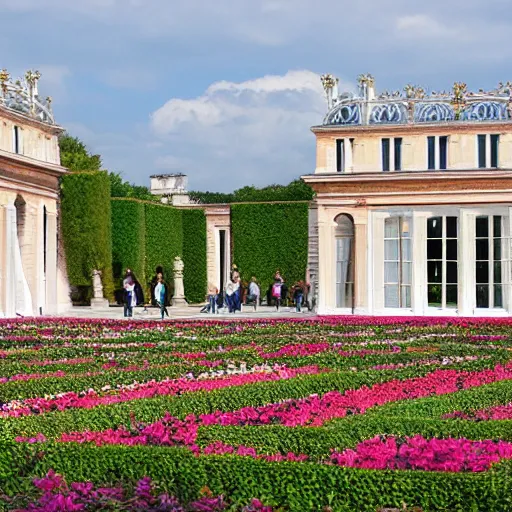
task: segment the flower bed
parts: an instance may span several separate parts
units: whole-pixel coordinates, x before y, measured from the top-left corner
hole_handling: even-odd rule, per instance
[[[332,317],[309,320],[197,321],[166,322],[59,319],[0,320],[0,495],[6,509],[34,510],[89,509],[96,505],[129,510],[144,497],[144,510],[323,510],[375,510],[382,508],[418,507],[425,510],[507,510],[512,462],[512,321],[505,319],[460,319]]]

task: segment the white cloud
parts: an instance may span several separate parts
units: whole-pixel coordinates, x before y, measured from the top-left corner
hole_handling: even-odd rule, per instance
[[[152,114],[151,125],[156,136],[168,142],[166,155],[156,157],[155,167],[171,170],[179,170],[190,174],[191,187],[214,190],[229,190],[247,184],[287,183],[302,174],[313,172],[315,149],[314,137],[309,130],[312,125],[320,124],[326,111],[326,105],[319,75],[311,71],[290,71],[283,75],[271,75],[239,83],[222,81],[211,84],[201,96],[189,100],[173,98]]]
[[[437,40],[442,39],[471,40],[471,32],[464,30],[455,24],[449,25],[444,24],[427,14],[415,14],[413,15],[399,16],[396,20],[396,27],[399,35],[414,39],[430,39]]]

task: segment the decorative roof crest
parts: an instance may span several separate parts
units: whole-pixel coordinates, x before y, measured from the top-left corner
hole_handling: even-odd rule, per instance
[[[55,124],[51,104],[52,101],[50,97],[43,100],[39,97],[38,86],[38,82],[41,77],[41,73],[36,70],[30,70],[26,72],[23,79],[19,78],[13,82],[9,73],[5,68],[0,71],[0,105],[12,110],[16,111],[34,118],[40,121],[50,124]]]

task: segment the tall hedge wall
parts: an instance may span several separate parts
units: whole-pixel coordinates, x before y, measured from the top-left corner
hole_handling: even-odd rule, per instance
[[[141,283],[146,283],[145,268],[146,245],[145,242],[146,227],[145,218],[145,204],[140,202],[120,199],[112,199],[111,203],[112,209],[112,245],[113,249],[112,253],[113,273],[116,285],[119,285],[126,269],[130,267]]]
[[[61,209],[62,233],[65,245],[68,277],[71,286],[78,289],[86,287],[86,297],[91,297],[92,273],[94,269],[101,270],[105,296],[111,298],[113,294],[112,261],[112,245],[110,183],[107,172],[85,172],[68,174],[63,177],[61,183]]]
[[[145,245],[146,254],[145,269],[145,273],[147,280],[151,280],[158,265],[163,267],[164,276],[167,281],[172,282],[174,257],[179,256],[183,258],[183,234],[182,211],[168,206],[156,204],[145,203],[146,232]]]
[[[183,234],[184,286],[186,298],[189,303],[198,303],[204,301],[205,297],[207,280],[207,250],[206,227],[206,218],[203,210],[182,210]]]
[[[263,287],[270,285],[276,269],[280,270],[286,281],[290,285],[299,280],[304,280],[307,261],[308,239],[308,202],[298,203],[232,204],[231,209],[231,223],[233,246],[233,260],[238,266],[241,272],[243,281],[254,276],[258,279]]]

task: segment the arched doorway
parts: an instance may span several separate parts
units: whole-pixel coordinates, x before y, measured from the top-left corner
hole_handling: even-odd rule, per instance
[[[348,308],[353,310],[354,306],[354,222],[352,216],[345,214],[341,214],[335,218],[336,225],[335,232],[336,264],[336,307],[345,309]]]

